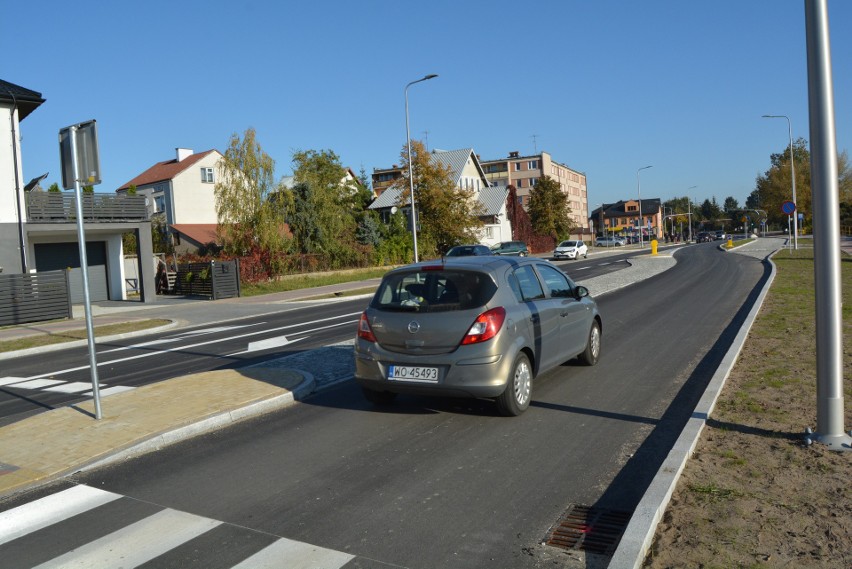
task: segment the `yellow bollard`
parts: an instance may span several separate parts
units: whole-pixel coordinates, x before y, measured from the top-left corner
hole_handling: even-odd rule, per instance
[[[732,238],[729,238],[727,242],[727,248],[729,249],[733,248],[733,242]]]
[[[651,255],[657,255],[658,253],[658,242],[656,239],[652,239],[651,242]]]

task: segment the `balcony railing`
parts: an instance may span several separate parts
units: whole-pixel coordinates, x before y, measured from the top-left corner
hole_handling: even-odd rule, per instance
[[[134,196],[92,193],[82,195],[82,217],[85,222],[124,222],[145,221],[149,219],[145,196]],[[27,218],[28,222],[39,223],[64,223],[76,221],[76,207],[74,195],[54,192],[28,192],[26,196]]]

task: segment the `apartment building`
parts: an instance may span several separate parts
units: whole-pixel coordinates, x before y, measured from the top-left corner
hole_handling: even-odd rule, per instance
[[[540,178],[546,175],[558,182],[563,191],[568,197],[571,210],[571,218],[578,228],[589,230],[587,181],[585,174],[553,160],[550,154],[546,152],[522,157],[518,151],[512,151],[507,158],[481,161],[487,179],[494,185],[513,185],[517,188],[518,202],[526,208],[528,206],[530,190],[537,184]]]

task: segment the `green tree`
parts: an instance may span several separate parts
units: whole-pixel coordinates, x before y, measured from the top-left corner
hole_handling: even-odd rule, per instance
[[[48,191],[48,192],[53,193],[61,193],[58,183],[54,182],[49,186]]]
[[[342,166],[337,155],[329,150],[317,151],[296,151],[293,156],[294,177],[296,184],[292,192],[294,197],[293,210],[289,216],[296,249],[303,253],[322,253],[330,256],[331,260],[340,263],[345,263],[352,252],[350,245],[354,239],[356,227],[356,214],[363,211],[363,198],[360,192],[361,186],[358,181],[349,179],[347,169]]]
[[[421,257],[435,257],[457,244],[477,242],[482,224],[478,216],[481,212],[480,205],[475,199],[474,190],[457,187],[452,177],[451,169],[434,160],[421,141],[411,141],[411,161],[415,184],[415,200],[418,222],[420,226],[418,233],[418,248]],[[403,146],[401,157],[404,175],[394,182],[394,187],[401,189],[401,202],[397,205],[404,206],[410,204],[410,187],[408,175],[408,162],[407,147]]]
[[[787,217],[781,210],[781,206],[784,201],[792,200],[792,183],[790,161],[790,150],[789,146],[781,153],[770,155],[771,166],[764,174],[757,177],[755,188],[746,200],[746,208],[766,210],[769,223],[777,227],[781,226],[786,227]],[[803,213],[806,219],[812,219],[811,191],[810,180],[810,154],[805,139],[799,138],[793,143],[793,164],[796,176],[797,212]]]
[[[739,209],[739,205],[737,200],[733,196],[729,196],[725,198],[723,205],[724,210],[727,212]]]
[[[282,232],[283,220],[280,209],[268,198],[277,188],[274,182],[275,161],[265,153],[256,139],[256,131],[252,128],[248,128],[241,139],[236,133],[231,136],[228,149],[217,165],[218,172],[217,181],[214,187],[219,234],[224,250],[235,255],[244,255],[253,250],[269,252],[280,252],[285,246],[285,239]]]
[[[571,210],[567,196],[561,189],[557,181],[545,175],[538,182],[530,191],[528,210],[533,229],[537,234],[550,236],[557,240],[567,237],[575,227],[570,218]]]

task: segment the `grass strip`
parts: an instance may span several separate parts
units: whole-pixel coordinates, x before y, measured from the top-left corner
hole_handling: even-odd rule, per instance
[[[0,341],[0,352],[7,352],[58,344],[87,338],[87,332],[85,328],[56,332],[24,337],[19,339]],[[164,319],[150,319],[113,324],[95,327],[94,331],[95,337],[102,337],[149,329],[166,325],[172,321]]]

